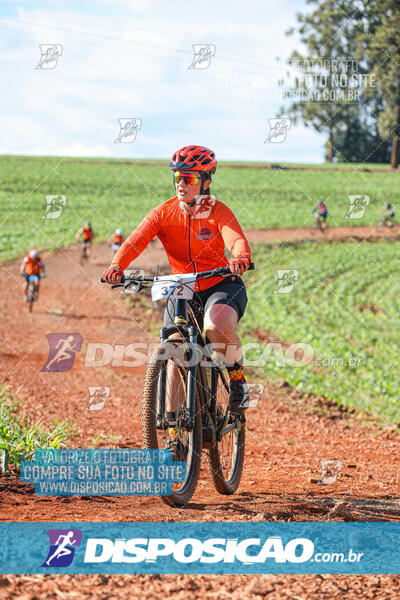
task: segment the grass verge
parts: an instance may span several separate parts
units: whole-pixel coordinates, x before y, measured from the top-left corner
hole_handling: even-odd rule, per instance
[[[254,343],[245,356],[248,366],[260,366],[263,374],[272,382],[281,380],[304,393],[324,398],[377,415],[387,424],[400,422],[400,406],[398,402],[400,379],[398,360],[400,333],[398,283],[400,260],[397,243],[385,241],[380,243],[334,243],[327,245],[305,243],[287,247],[254,246],[253,258],[257,269],[246,275],[249,303],[240,329],[243,343]],[[287,273],[286,280],[278,280],[278,270]],[[299,346],[298,354],[294,354],[295,344]]]
[[[63,158],[8,157],[0,160],[0,176],[3,181],[0,210],[0,259],[15,258],[36,245],[40,250],[54,250],[73,242],[76,231],[87,220],[91,220],[98,241],[107,239],[117,227],[121,227],[129,234],[150,210],[175,194],[168,162],[154,164],[142,162],[67,159]],[[384,201],[388,200],[397,208],[400,204],[399,173],[380,173],[356,171],[350,167],[344,172],[333,167],[326,171],[239,168],[222,164],[213,178],[211,192],[232,209],[244,229],[281,228],[312,226],[313,221],[312,210],[317,202],[324,199],[329,209],[328,225],[378,225]],[[349,195],[369,195],[369,203],[363,216],[348,219]],[[46,199],[47,195],[65,196],[65,204],[60,205],[62,210],[46,217]]]
[[[5,451],[6,460],[4,462],[12,465],[14,470],[18,470],[21,462],[25,460],[33,460],[36,449],[45,449],[65,447],[64,441],[73,436],[75,432],[75,426],[67,421],[53,421],[53,426],[51,429],[45,428],[41,422],[32,423],[28,416],[21,412],[19,403],[11,392],[7,388],[2,386],[0,389],[0,451]],[[2,466],[7,473],[8,468],[6,463]]]

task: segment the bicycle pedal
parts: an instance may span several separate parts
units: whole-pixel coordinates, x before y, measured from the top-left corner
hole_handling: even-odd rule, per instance
[[[246,423],[246,418],[244,413],[243,412],[241,413],[230,413],[228,420],[228,423],[230,424],[239,423],[237,422]]]

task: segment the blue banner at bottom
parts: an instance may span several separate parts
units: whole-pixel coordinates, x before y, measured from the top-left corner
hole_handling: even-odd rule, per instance
[[[80,574],[169,574],[344,574],[400,574],[400,523],[269,523],[220,523],[216,522],[200,523],[36,523],[0,523],[0,573],[5,574],[40,574],[47,573]]]

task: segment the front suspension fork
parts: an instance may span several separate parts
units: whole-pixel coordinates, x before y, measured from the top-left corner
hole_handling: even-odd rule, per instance
[[[188,368],[187,377],[186,404],[186,414],[183,425],[186,429],[191,430],[193,429],[196,406],[196,364],[192,364],[195,361],[191,360],[191,364]],[[189,326],[189,338],[193,353],[196,346],[197,338],[197,327],[193,326]],[[185,352],[186,358],[189,353]]]

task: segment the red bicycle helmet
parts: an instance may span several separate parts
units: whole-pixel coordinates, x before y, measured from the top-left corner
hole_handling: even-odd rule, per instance
[[[186,146],[175,152],[168,167],[174,170],[194,170],[202,172],[206,172],[215,173],[217,167],[217,163],[215,153],[211,150],[203,146],[191,145],[193,146]]]

